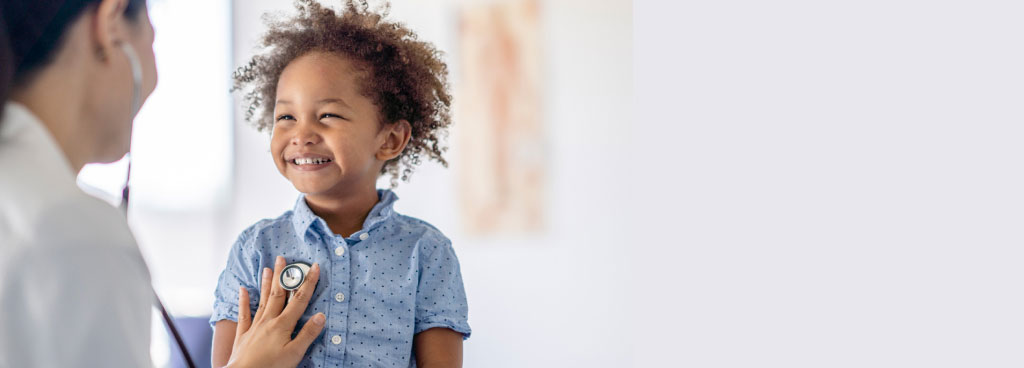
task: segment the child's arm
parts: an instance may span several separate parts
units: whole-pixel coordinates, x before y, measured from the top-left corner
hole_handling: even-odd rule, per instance
[[[211,361],[214,368],[221,368],[227,364],[231,354],[237,327],[237,323],[230,320],[221,320],[216,323],[214,333],[213,340],[212,357]]]
[[[425,248],[433,252],[424,252],[419,259],[420,278],[417,291],[415,326],[415,335],[413,341],[413,350],[418,367],[462,367],[462,342],[472,333],[468,323],[468,309],[465,291],[457,258],[449,240],[440,234],[432,241],[421,241]]]
[[[432,328],[419,333],[414,336],[414,352],[416,355],[417,366],[421,368],[462,368],[463,334],[447,328]]]

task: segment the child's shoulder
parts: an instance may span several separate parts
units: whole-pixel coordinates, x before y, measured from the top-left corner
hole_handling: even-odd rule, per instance
[[[259,220],[245,229],[240,233],[236,242],[243,244],[250,244],[261,238],[269,236],[279,236],[283,232],[287,232],[291,230],[293,210],[289,210],[275,218],[266,218]]]
[[[441,244],[450,244],[450,241],[446,235],[435,226],[421,219],[395,212],[394,216],[393,227],[385,229],[388,233],[402,235],[415,239],[419,243],[424,244],[428,243],[432,245]]]

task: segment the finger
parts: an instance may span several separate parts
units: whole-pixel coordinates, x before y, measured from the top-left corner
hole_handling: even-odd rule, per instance
[[[285,259],[279,255],[275,261],[273,277],[269,283],[270,285],[270,291],[263,317],[265,319],[271,319],[277,317],[281,312],[286,301],[287,291],[283,289],[278,281],[285,266]]]
[[[319,263],[314,263],[307,274],[305,279],[300,287],[296,290],[294,295],[285,308],[281,315],[284,319],[282,322],[286,325],[294,326],[307,308],[319,279],[320,271]]]
[[[293,340],[286,345],[286,349],[292,349],[299,352],[300,354],[305,352],[318,336],[325,326],[325,316],[323,313],[319,313],[310,318],[309,320],[302,328]]]
[[[251,325],[251,311],[249,305],[249,297],[247,289],[244,287],[240,287],[238,306],[238,311],[236,333],[236,339],[248,330]]]
[[[257,307],[257,311],[253,320],[256,321],[260,321],[264,312],[266,308],[267,301],[269,297],[272,277],[272,269],[264,267],[261,276],[261,288],[260,299],[259,303]]]

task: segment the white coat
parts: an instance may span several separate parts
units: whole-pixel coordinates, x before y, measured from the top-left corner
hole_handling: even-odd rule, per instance
[[[118,209],[81,191],[76,184],[76,174],[44,125],[24,106],[8,101],[0,126],[0,367],[137,367],[152,366],[150,351],[151,313],[154,298],[149,273],[123,215]]]

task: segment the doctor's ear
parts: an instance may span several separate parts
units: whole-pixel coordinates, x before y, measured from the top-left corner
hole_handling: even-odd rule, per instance
[[[376,155],[377,159],[383,161],[387,161],[399,156],[403,152],[411,137],[412,126],[408,121],[403,119],[391,124],[384,126],[379,134],[384,135],[384,139]]]
[[[128,32],[125,13],[129,0],[102,0],[98,5],[94,14],[90,15],[95,18],[90,31],[92,37],[97,56],[101,61],[106,62],[114,51],[123,42],[127,42]]]

